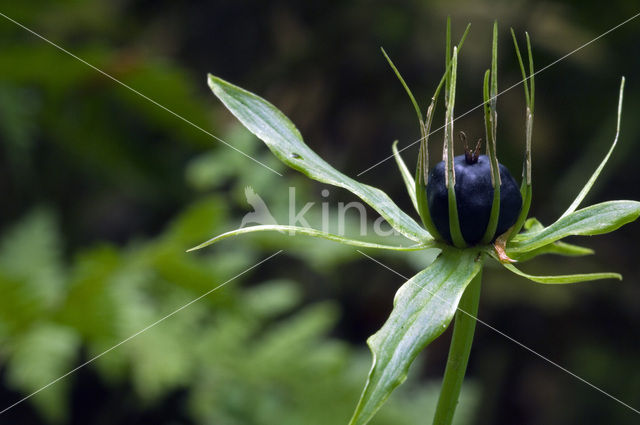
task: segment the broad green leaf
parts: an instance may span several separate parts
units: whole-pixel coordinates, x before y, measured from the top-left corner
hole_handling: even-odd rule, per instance
[[[569,207],[562,215],[561,218],[566,216],[574,212],[584,199],[597,179],[602,170],[608,161],[612,153],[616,146],[619,137],[621,120],[623,95],[624,90],[625,78],[622,76],[619,92],[619,96],[617,114],[617,122],[615,136],[612,145],[602,161],[576,198]]]
[[[519,262],[523,262],[544,254],[554,254],[566,256],[581,256],[590,255],[594,253],[592,249],[576,245],[558,241],[525,253],[519,253],[510,251],[509,245],[506,250],[508,256],[513,259]],[[543,224],[533,216],[525,221],[523,227],[524,231],[522,235],[531,234],[538,232],[544,229]]]
[[[604,279],[615,279],[622,280],[622,276],[617,273],[600,273],[578,274],[567,275],[547,276],[539,276],[527,274],[521,271],[511,264],[500,262],[505,268],[518,275],[526,278],[535,282],[547,284],[564,284],[589,281]]]
[[[537,232],[518,234],[508,246],[510,252],[518,253],[529,252],[571,235],[595,235],[607,233],[617,229],[623,225],[637,219],[640,214],[640,202],[634,201],[620,200],[600,203],[574,212],[558,220],[551,225]]]
[[[410,366],[416,355],[445,330],[452,319],[465,288],[482,267],[481,250],[476,247],[462,250],[446,247],[437,259],[428,267],[406,282],[396,293],[393,310],[387,321],[379,331],[367,340],[373,355],[373,362],[367,382],[356,410],[349,425],[361,425],[366,424],[389,396],[392,391],[405,380]]]
[[[519,262],[524,262],[544,254],[553,254],[567,256],[581,256],[590,255],[594,253],[592,249],[559,241],[530,251],[521,253],[513,252],[508,249],[505,251],[510,258]]]
[[[436,242],[430,241],[422,244],[418,244],[410,246],[398,246],[386,245],[351,239],[341,236],[321,231],[316,229],[296,226],[280,225],[258,225],[238,229],[221,234],[197,246],[186,251],[188,252],[200,249],[213,244],[227,238],[243,234],[257,232],[272,231],[287,232],[290,236],[297,235],[303,235],[330,240],[344,244],[366,248],[383,249],[401,251],[416,251],[434,247]]]
[[[402,210],[381,190],[359,182],[338,171],[325,161],[305,144],[299,131],[289,119],[272,104],[252,93],[209,74],[208,81],[213,92],[243,125],[266,144],[276,157],[289,166],[318,181],[347,189],[359,197],[373,208],[393,227],[409,239],[420,242],[432,239],[431,235]]]
[[[397,147],[398,142],[397,140],[393,142],[392,148],[393,154],[400,171],[413,205],[417,212],[419,213],[417,201],[416,196],[416,192],[415,181],[413,177],[409,171],[405,163],[399,153]]]

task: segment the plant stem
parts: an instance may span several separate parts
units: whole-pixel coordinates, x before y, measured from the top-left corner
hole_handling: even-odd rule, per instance
[[[440,394],[434,418],[433,425],[451,425],[458,402],[459,395],[464,378],[475,331],[476,321],[475,317],[477,314],[481,289],[482,270],[480,271],[468,285],[461,299],[455,318],[453,334]]]

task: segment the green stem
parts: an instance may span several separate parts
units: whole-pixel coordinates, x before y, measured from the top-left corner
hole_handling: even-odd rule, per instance
[[[455,318],[453,334],[442,386],[434,418],[433,425],[451,425],[458,402],[459,395],[464,378],[471,348],[476,324],[475,316],[477,315],[480,295],[482,272],[481,270],[469,284],[462,297]]]

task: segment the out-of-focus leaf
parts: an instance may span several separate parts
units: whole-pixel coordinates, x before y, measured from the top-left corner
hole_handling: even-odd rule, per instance
[[[35,326],[28,330],[21,338],[17,339],[7,367],[7,378],[11,385],[27,394],[31,393],[43,387],[72,369],[80,347],[80,340],[78,336],[72,329],[52,323],[43,323]],[[31,400],[52,422],[63,422],[67,414],[68,379],[56,383],[56,388],[48,391],[43,391]]]
[[[172,248],[182,245],[187,246],[201,240],[203,231],[212,232],[220,228],[227,215],[227,209],[225,206],[225,199],[221,196],[210,196],[188,207],[170,223],[169,228],[163,235],[163,240],[172,242]]]
[[[259,315],[265,318],[269,318],[287,311],[295,306],[301,299],[301,292],[299,286],[294,282],[286,280],[277,280],[273,281],[268,281],[247,290],[244,296],[244,301],[251,312]]]
[[[0,89],[0,132],[7,155],[15,170],[21,176],[31,168],[31,159],[29,155],[35,141],[35,136],[38,129],[36,117],[41,106],[41,102],[37,92],[31,89],[27,89],[9,84],[1,84]]]
[[[361,425],[369,421],[395,388],[405,380],[410,366],[416,355],[445,330],[452,319],[465,288],[482,267],[481,252],[478,248],[463,249],[445,248],[442,253],[430,266],[413,277],[398,290],[394,299],[394,308],[388,320],[378,332],[369,338],[368,343],[373,354],[373,364],[359,403],[351,420],[350,425]]]
[[[75,329],[85,338],[91,341],[104,340],[112,341],[116,335],[113,321],[104,319],[114,317],[117,307],[109,290],[109,284],[114,272],[120,265],[121,257],[115,248],[105,246],[87,251],[78,256],[71,275],[71,282],[59,315],[60,320],[66,325]]]
[[[50,211],[42,210],[35,210],[25,217],[19,223],[3,236],[0,252],[0,271],[7,276],[23,281],[44,306],[50,306],[60,299],[65,277],[61,260],[62,242],[54,218]]]
[[[397,230],[409,239],[420,242],[432,239],[429,233],[404,212],[381,190],[358,182],[332,167],[305,144],[300,133],[291,121],[273,105],[254,94],[210,74],[208,80],[213,92],[238,119],[254,134],[263,141],[282,162],[313,179],[349,190],[371,206]]]

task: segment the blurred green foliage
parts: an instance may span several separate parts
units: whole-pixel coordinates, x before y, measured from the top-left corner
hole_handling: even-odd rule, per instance
[[[288,215],[288,192],[273,187],[296,186],[297,203],[322,202],[319,188],[290,172],[282,179],[247,160],[196,129],[0,17],[0,396],[3,408],[112,346],[286,245],[287,251],[107,354],[1,416],[0,423],[212,423],[217,424],[344,423],[350,414],[367,373],[365,338],[382,325],[401,280],[339,244],[255,234],[194,255],[183,251],[215,234],[237,227],[245,211],[244,188],[251,185],[278,218]],[[461,63],[459,111],[481,102],[481,75],[487,64],[491,20],[531,33],[537,65],[545,65],[635,13],[632,2],[560,2],[424,1],[248,2],[33,1],[2,1],[1,11],[275,169],[281,166],[260,144],[234,125],[208,92],[204,74],[211,71],[265,96],[292,116],[313,149],[352,177],[388,155],[394,138],[403,146],[417,138],[412,111],[377,49],[383,44],[417,93],[430,93],[441,72],[444,16],[452,14],[454,27],[474,23]],[[640,272],[633,258],[640,232],[637,226],[593,243],[600,261],[540,259],[535,272],[618,270],[626,277],[622,284],[598,283],[572,288],[541,288],[488,269],[479,317],[637,407],[640,403],[639,344],[633,333],[639,325]],[[635,50],[637,23],[630,23],[539,76],[534,147],[535,213],[546,224],[566,207],[612,141],[617,84],[621,73],[628,78],[620,146],[588,202],[640,197],[634,151],[638,145],[638,59]],[[479,326],[470,367],[469,399],[459,412],[460,423],[491,424],[635,423],[635,415],[486,329]],[[379,424],[423,423],[430,416],[437,386],[426,378],[441,376],[448,344],[445,338],[431,348],[414,383],[393,397],[377,419]],[[506,165],[520,164],[523,129],[521,92],[501,96],[499,151]],[[363,177],[410,210],[401,180],[391,160]],[[407,275],[432,259],[415,255],[409,264],[392,255],[382,260]],[[506,86],[519,80],[515,59],[501,55],[501,78]],[[472,138],[483,134],[481,116],[468,115],[459,124]],[[332,191],[329,200],[351,201],[343,191]],[[568,179],[560,169],[548,172],[550,164],[566,164]],[[509,38],[501,35],[500,51],[510,51]],[[415,151],[402,153],[409,164]],[[311,212],[309,223],[321,223]]]
[[[359,394],[369,361],[368,355],[328,336],[340,313],[332,302],[317,303],[301,308],[300,286],[289,280],[269,280],[243,289],[234,281],[109,352],[87,367],[96,368],[107,385],[117,386],[129,380],[141,406],[152,406],[180,388],[187,392],[185,408],[192,423],[241,424],[314,424],[341,423],[347,419]],[[63,241],[52,211],[40,209],[29,214],[4,235],[0,257],[1,325],[7,384],[26,396],[69,371],[84,359],[80,354],[82,346],[85,358],[93,358],[256,262],[260,255],[252,245],[240,244],[200,255],[184,254],[184,248],[200,240],[203,231],[215,232],[225,221],[228,211],[222,198],[211,196],[192,205],[154,239],[136,241],[121,249],[109,243],[77,252],[69,265],[61,257]],[[418,389],[413,386],[376,420],[377,424],[410,424],[431,409],[437,396],[437,386]],[[69,421],[69,392],[75,381],[72,375],[30,399],[47,424]]]
[[[3,204],[3,230],[0,254],[0,357],[4,404],[9,405],[98,356],[89,366],[104,391],[102,397],[86,398],[89,383],[72,373],[2,416],[0,422],[43,423],[126,423],[137,414],[149,415],[156,423],[275,424],[323,424],[347,421],[367,373],[369,354],[330,336],[341,314],[336,302],[305,302],[303,287],[289,278],[263,278],[259,269],[230,283],[112,350],[114,346],[261,260],[281,244],[280,235],[259,235],[196,255],[183,252],[206,237],[239,225],[236,214],[245,210],[244,187],[250,186],[266,200],[276,217],[288,214],[288,192],[272,192],[276,175],[265,176],[260,168],[247,166],[246,159],[224,146],[213,146],[209,138],[173,116],[40,41],[3,24],[2,86],[0,90],[0,129],[4,155],[3,172],[8,179],[5,196],[14,202]],[[74,53],[203,127],[210,122],[208,103],[199,100],[195,80],[176,62],[136,48],[118,48],[96,41],[95,34],[115,31],[78,2],[50,7],[39,22],[59,35],[80,29],[94,34],[92,38],[72,44]],[[409,424],[432,411],[438,385],[420,388],[413,384],[375,422],[379,424]],[[290,247],[289,258],[302,257],[319,271],[357,256],[353,251],[303,240]],[[230,126],[223,139],[277,169],[282,167],[245,132]],[[459,423],[466,423],[475,399],[472,386]],[[293,178],[301,203],[309,196],[310,186]],[[133,399],[115,409],[108,408],[121,390]],[[33,6],[4,11],[19,19],[28,16]],[[165,417],[156,412],[177,397],[181,401]],[[320,222],[317,212],[308,218]]]

